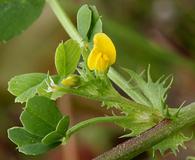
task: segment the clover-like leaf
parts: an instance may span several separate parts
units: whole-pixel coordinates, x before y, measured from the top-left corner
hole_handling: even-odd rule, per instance
[[[48,74],[40,73],[28,73],[30,74],[25,74],[16,76],[11,79],[8,84],[8,91],[14,95],[16,96],[15,102],[21,102],[21,103],[25,102],[29,99],[33,97],[37,92],[37,90],[42,82],[46,79],[47,75]]]
[[[1,21],[0,30],[0,41],[6,41],[13,37],[13,36],[17,35],[22,32],[28,27],[38,18],[42,11],[43,5],[44,7],[44,0],[1,0],[0,3],[0,23]]]
[[[8,129],[8,138],[18,146],[18,150],[23,153],[29,155],[36,155],[41,154],[57,146],[62,143],[63,138],[66,136],[66,132],[69,126],[69,120],[68,116],[62,116],[62,115],[53,101],[46,97],[40,96],[34,96],[33,98],[29,99],[24,110],[21,115],[21,121],[23,125],[23,127],[15,127]]]
[[[22,123],[25,129],[29,132],[35,135],[40,136],[42,137],[51,132],[55,130],[58,123],[61,120],[62,116],[62,115],[53,101],[45,97],[40,96],[36,96],[32,98],[28,100],[28,101],[25,108],[20,117]]]
[[[57,71],[59,75],[65,77],[74,72],[78,64],[80,58],[81,50],[81,49],[78,43],[74,40],[70,39],[64,43],[60,43],[56,50],[55,57],[55,64]]]

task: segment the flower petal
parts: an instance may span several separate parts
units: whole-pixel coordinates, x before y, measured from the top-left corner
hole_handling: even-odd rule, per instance
[[[107,55],[107,56],[109,60],[109,65],[113,65],[111,64],[115,63],[116,59],[116,50],[114,45],[111,39],[104,33],[97,33],[94,37],[94,50],[96,50],[96,52],[101,52],[104,56],[104,54]]]
[[[97,57],[102,53],[98,52],[97,51],[94,47],[89,55],[87,62],[87,64],[90,70],[95,70],[95,69],[97,58]]]

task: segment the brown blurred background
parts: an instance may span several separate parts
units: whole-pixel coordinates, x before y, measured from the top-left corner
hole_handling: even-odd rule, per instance
[[[151,63],[152,74],[155,79],[163,74],[174,74],[174,83],[169,93],[168,102],[169,106],[179,106],[185,99],[189,103],[195,101],[195,0],[133,0],[95,0],[91,1],[71,0],[61,0],[72,20],[75,24],[77,10],[81,4],[87,3],[96,5],[102,17],[104,30],[113,40],[117,48],[117,61],[116,68],[120,66],[127,67],[137,71],[141,71]],[[0,44],[0,160],[75,160],[89,160],[93,157],[111,148],[124,140],[117,138],[123,134],[123,130],[113,125],[107,124],[92,126],[73,136],[66,146],[59,147],[42,156],[34,157],[25,156],[21,154],[15,149],[15,145],[8,140],[6,130],[11,127],[16,125],[20,125],[19,116],[22,110],[21,104],[14,104],[14,98],[7,90],[7,83],[9,79],[15,75],[32,72],[48,72],[55,73],[54,62],[54,55],[55,49],[60,41],[68,39],[68,37],[49,7],[46,5],[41,16],[33,25],[20,35],[7,42],[6,44]],[[101,116],[111,113],[103,108],[96,102],[73,96],[66,95],[58,101],[61,110],[66,114],[70,115],[72,124],[76,123],[82,120],[97,116]],[[195,155],[195,144],[193,141],[186,144],[187,150],[181,150],[177,157],[169,153],[162,157],[163,160],[184,160],[187,155]],[[134,159],[139,160],[149,159],[150,152],[141,155]],[[192,134],[193,127],[186,130],[186,134]]]

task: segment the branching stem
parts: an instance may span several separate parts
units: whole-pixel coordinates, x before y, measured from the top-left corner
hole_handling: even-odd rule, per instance
[[[96,160],[130,160],[130,159],[147,150],[167,137],[172,134],[182,129],[182,128],[192,124],[195,123],[195,104],[192,104],[187,107],[184,107],[181,111],[179,115],[174,121],[166,119],[162,121],[157,125],[149,130],[143,133],[139,136],[131,139],[117,146],[109,151],[104,153],[98,157],[93,159]],[[47,1],[56,15],[58,19],[71,38],[75,40],[83,47],[83,43],[82,39],[78,33],[76,29],[68,17],[58,0],[47,0]],[[109,78],[128,94],[128,92],[125,85],[123,77],[112,68],[110,68],[110,70],[108,74]],[[75,128],[74,127],[70,129],[69,134],[69,135],[75,132],[79,129],[84,127],[88,125],[85,120],[85,122],[81,122],[80,125]],[[111,121],[103,118],[96,121],[97,119],[90,120],[90,124],[96,123],[99,121]]]

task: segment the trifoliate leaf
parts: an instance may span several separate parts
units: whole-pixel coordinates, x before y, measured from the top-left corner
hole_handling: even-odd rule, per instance
[[[188,137],[184,136],[184,134],[180,132],[177,133],[174,133],[174,134],[168,137],[158,144],[153,147],[153,152],[154,152],[158,150],[160,151],[161,155],[162,155],[166,152],[164,151],[171,150],[174,154],[175,156],[179,150],[179,147],[181,147],[185,149],[186,148],[184,144],[184,142],[191,140],[191,137]]]
[[[64,43],[60,43],[56,50],[55,57],[55,64],[57,71],[59,75],[65,77],[74,72],[75,71],[79,61],[81,52],[81,49],[78,43],[74,40],[70,39]]]
[[[34,135],[40,136],[42,137],[51,132],[55,130],[58,123],[61,120],[62,116],[62,115],[53,101],[48,98],[39,96],[32,97],[34,98],[29,99],[26,105],[25,109],[22,113],[20,117],[21,121],[23,125],[26,130]]]
[[[16,96],[15,102],[21,102],[21,103],[25,102],[29,99],[33,97],[37,92],[37,90],[41,84],[46,79],[47,75],[42,73],[28,73],[30,74],[25,74],[13,77],[9,82],[8,85],[8,91],[14,95]]]
[[[63,138],[66,136],[66,132],[69,126],[69,118],[66,116],[62,116],[56,105],[49,98],[38,96],[36,96],[30,99],[29,99],[24,110],[21,115],[21,121],[23,125],[23,127],[15,127],[8,129],[8,136],[10,140],[16,144],[19,151],[25,154],[30,155],[36,155],[41,154],[57,146],[62,143]]]

